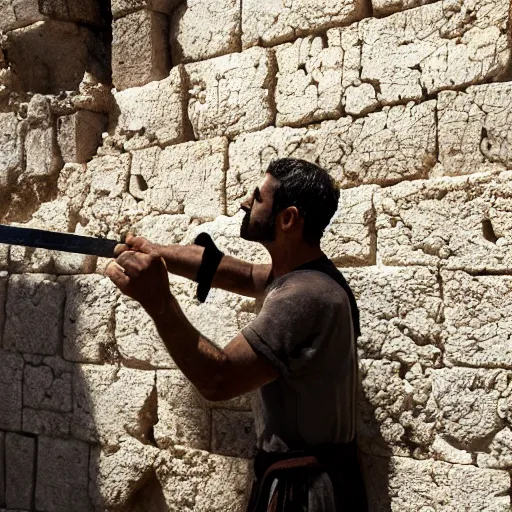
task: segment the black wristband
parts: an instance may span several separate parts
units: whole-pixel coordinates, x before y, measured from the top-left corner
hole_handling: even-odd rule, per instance
[[[194,244],[205,248],[203,254],[201,264],[198,270],[195,281],[198,283],[196,295],[198,300],[202,303],[204,303],[209,293],[214,276],[221,261],[224,253],[219,250],[209,235],[203,232],[196,237]]]

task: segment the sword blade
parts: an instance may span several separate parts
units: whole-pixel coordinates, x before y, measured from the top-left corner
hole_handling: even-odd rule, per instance
[[[0,244],[16,245],[60,251],[98,256],[111,258],[114,257],[114,248],[120,242],[113,240],[76,235],[68,233],[62,233],[30,228],[0,225]]]

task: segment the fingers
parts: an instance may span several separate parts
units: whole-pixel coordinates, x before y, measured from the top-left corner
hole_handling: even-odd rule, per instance
[[[121,254],[126,251],[132,250],[127,244],[119,243],[121,244],[117,244],[114,249],[114,257],[116,257],[116,258]]]
[[[111,279],[111,280],[119,289],[124,290],[128,286],[130,282],[130,278],[126,275],[123,267],[122,267],[114,261],[111,261],[107,266],[105,270],[105,275]]]
[[[151,266],[152,259],[149,255],[131,250],[122,253],[116,260],[117,264],[121,266],[124,270],[126,275],[127,275],[131,278],[135,278],[143,271],[149,268],[150,264]]]

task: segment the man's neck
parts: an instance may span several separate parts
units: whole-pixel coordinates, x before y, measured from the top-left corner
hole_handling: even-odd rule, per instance
[[[324,256],[324,254],[319,246],[312,246],[305,243],[301,243],[299,244],[290,244],[285,247],[267,247],[272,259],[272,270],[275,278],[279,277],[287,273],[300,266]]]

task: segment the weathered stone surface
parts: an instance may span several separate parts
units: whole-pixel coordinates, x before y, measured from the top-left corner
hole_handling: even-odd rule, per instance
[[[444,368],[433,371],[432,378],[432,393],[442,418],[441,432],[456,447],[470,451],[483,451],[492,437],[503,428],[503,421],[512,411],[510,396],[512,389],[511,383],[512,374],[503,370],[496,370],[461,368]]]
[[[504,471],[486,470],[466,465],[455,465],[430,460],[420,461],[399,457],[388,459],[373,457],[366,457],[364,463],[371,510],[415,511],[446,510],[486,510],[496,512],[507,512],[510,508],[510,499],[507,495],[510,484],[510,476]]]
[[[115,94],[114,97],[119,115],[116,127],[116,133],[124,142],[124,148],[128,150],[139,149],[155,145],[168,145],[178,143],[187,140],[185,117],[186,113],[186,101],[184,92],[183,69],[180,65],[171,70],[168,78],[139,87],[132,88]]]
[[[5,303],[7,298],[7,294],[8,276],[7,272],[0,271],[0,348],[3,347],[3,342],[2,338],[4,330],[5,316]]]
[[[22,357],[17,354],[2,353],[0,359],[0,409],[2,413],[0,416],[0,429],[17,431],[21,430],[22,389],[23,369],[24,362]]]
[[[54,355],[59,352],[62,342],[61,324],[65,292],[63,288],[54,277],[46,275],[12,275],[9,281],[8,293],[6,307],[6,322],[3,343],[6,350],[20,351],[28,353],[44,355]]]
[[[379,102],[386,104],[424,99],[427,95],[446,89],[463,87],[495,78],[506,72],[510,58],[510,52],[506,31],[509,2],[505,0],[494,2],[487,0],[445,0],[380,19],[366,19],[350,30],[356,30],[361,47],[361,68],[360,81],[374,85]]]
[[[0,30],[7,31],[26,26],[49,18],[67,21],[81,22],[89,24],[102,25],[103,21],[101,17],[99,4],[93,0],[86,0],[82,2],[76,2],[68,0],[0,0]]]
[[[168,39],[169,33],[169,22],[167,16],[158,12],[144,9],[129,14],[122,18],[114,20],[112,27],[112,81],[118,91],[132,87],[142,86],[154,80],[161,80],[168,75],[170,67],[170,60]]]
[[[9,32],[7,46],[10,62],[24,90],[46,94],[51,93],[57,93],[61,90],[77,90],[86,70],[91,72],[101,81],[107,82],[109,74],[109,62],[105,49],[96,34],[88,28],[71,23],[51,20],[39,22],[32,25]],[[66,45],[62,45],[62,41],[66,41]]]
[[[98,147],[101,143],[101,136],[106,127],[107,122],[107,118],[100,114],[84,110],[80,110],[74,114],[67,116],[59,117],[57,125],[57,134],[60,151],[64,162],[85,163],[91,159],[96,153]]]
[[[224,188],[228,149],[227,138],[215,138],[213,139],[176,145],[162,150],[156,147],[133,153],[130,187],[130,193],[143,201],[138,205],[145,213],[176,214],[181,213],[205,220],[210,220],[224,213]]]
[[[166,502],[170,510],[179,510],[185,512],[191,512],[195,510],[217,510],[239,512],[245,510],[251,478],[250,462],[246,460],[209,454],[203,451],[188,449],[184,447],[177,447],[172,451],[162,451],[156,462],[158,478],[162,486]]]
[[[500,367],[512,369],[512,349],[508,338],[512,328],[509,312],[512,302],[512,278],[508,276],[472,276],[462,271],[452,272],[442,272],[445,305],[444,312],[445,318],[444,343],[447,362],[457,365],[466,365],[491,368]]]
[[[172,63],[188,62],[207,59],[230,53],[239,52],[241,48],[241,0],[204,1],[196,0],[189,0],[185,4],[181,4],[173,13],[171,24],[171,41]]]
[[[209,450],[210,446],[211,426],[211,414],[205,403],[192,385],[179,370],[163,370],[157,372],[158,408],[158,422],[154,427],[155,440],[160,448],[169,448],[177,444],[205,450]]]
[[[71,510],[79,512],[90,512],[92,509],[88,495],[88,476],[89,446],[83,442],[72,440],[53,439],[41,436],[38,440],[37,472],[39,476],[36,483],[35,504],[38,510],[61,512],[67,512]]]
[[[73,383],[73,409],[72,432],[73,437],[90,442],[101,442],[102,446],[115,447],[119,444],[119,439],[127,434],[141,441],[146,441],[149,429],[156,420],[156,405],[155,376],[154,372],[137,370],[108,365],[103,366],[93,365],[76,365]]]
[[[512,468],[512,432],[510,428],[506,427],[495,435],[487,449],[487,453],[478,453],[476,458],[478,467],[481,467],[499,469],[508,469]]]
[[[375,264],[376,252],[375,214],[373,206],[373,196],[378,187],[374,186],[363,186],[355,189],[341,190],[338,209],[324,233],[321,243],[322,249],[336,265],[352,266]]]
[[[132,226],[132,232],[137,235],[144,237],[156,244],[166,245],[177,244],[181,242],[188,233],[188,231],[191,227],[196,225],[197,222],[187,215],[179,215],[164,214],[160,215],[148,215]]]
[[[10,112],[0,113],[0,198],[6,198],[11,188],[12,182],[22,172],[23,141],[20,130],[20,125],[15,114]]]
[[[5,504],[5,433],[0,431],[0,503]]]
[[[114,335],[114,308],[118,294],[117,289],[108,278],[97,275],[89,275],[65,278],[62,281],[66,288],[67,297],[64,314],[63,349],[64,358],[71,361],[99,363],[116,358],[116,349]]]
[[[109,113],[113,104],[113,96],[110,87],[99,82],[95,76],[86,71],[79,85],[78,94],[71,98],[71,103],[75,109],[84,109],[99,113]]]
[[[272,159],[287,157],[301,158],[317,163],[329,171],[341,187],[352,187],[364,184],[377,184],[388,185],[404,180],[426,177],[435,163],[436,148],[435,129],[435,102],[429,101],[418,105],[396,106],[353,121],[349,116],[335,121],[326,121],[318,127],[308,128],[271,128],[252,134],[241,135],[230,145],[229,152],[230,167],[227,174],[227,194],[228,214],[234,214],[239,208],[240,199],[253,191]]]
[[[168,14],[171,14],[175,8],[179,4],[179,0],[112,0],[111,5],[112,13],[114,17],[119,17],[131,12],[144,8]]]
[[[512,172],[498,174],[476,174],[465,177],[403,183],[377,192],[374,197],[377,215],[377,249],[383,265],[423,265],[436,266],[441,263],[450,269],[462,269],[472,272],[484,270],[503,271],[512,268],[512,257],[510,237],[512,221],[510,199],[512,195]]]
[[[118,301],[115,311],[115,331],[116,347],[123,362],[127,366],[147,369],[154,368],[175,368],[175,365],[157,331],[153,321],[141,306],[137,302],[121,295]]]
[[[360,0],[345,0],[327,5],[320,0],[311,1],[299,0],[288,2],[281,0],[247,0],[243,2],[242,17],[242,26],[243,32],[242,39],[244,48],[261,43],[266,46],[292,40],[299,36],[319,31],[334,26],[348,24],[365,16],[366,12],[366,4]]]
[[[2,282],[4,278],[1,274],[1,272],[2,272],[6,270],[8,266],[9,252],[9,246],[7,245],[1,244],[3,245],[0,245],[0,283],[3,283]],[[1,290],[2,285],[3,284],[0,284],[0,288]],[[0,296],[2,292],[0,292]]]
[[[98,446],[91,449],[89,491],[93,504],[100,510],[112,507],[119,507],[125,505],[133,495],[145,482],[152,469],[159,450],[153,446],[145,445],[130,437],[125,437],[120,441],[118,450],[112,453],[102,451]]]
[[[34,469],[36,458],[36,442],[35,438],[11,433],[7,433],[5,437],[6,473],[5,471],[6,497],[5,502],[7,507],[11,509],[30,509],[34,485]]]
[[[243,132],[260,130],[271,124],[274,118],[273,105],[275,66],[272,53],[268,50],[260,48],[254,48],[244,52],[232,54],[201,62],[186,65],[185,69],[188,76],[190,98],[188,104],[188,113],[196,138],[201,139],[224,135],[233,137]]]
[[[403,372],[399,363],[382,360],[363,360],[360,363],[362,383],[362,393],[359,401],[358,432],[360,448],[366,453],[382,455],[390,454],[423,458],[428,452],[434,437],[438,411],[431,397],[432,380],[430,376],[430,370],[423,372],[419,362],[408,371]]]
[[[24,432],[52,437],[69,438],[70,432],[72,413],[65,413],[46,410],[33,409],[24,407],[22,417],[22,428]]]
[[[470,87],[464,92],[445,91],[440,94],[438,103],[439,131],[439,160],[442,166],[442,174],[456,175],[493,170],[497,168],[504,170],[512,168],[512,137],[506,127],[512,117],[512,104],[510,99],[512,92],[512,83],[498,83],[493,84]]]
[[[254,420],[252,412],[238,411],[220,409],[212,411],[212,440],[211,451],[217,454],[250,459],[255,456],[256,436],[254,426]]]
[[[435,459],[456,464],[473,464],[473,455],[468,451],[456,448],[440,436],[436,436],[431,447],[431,454]]]
[[[366,269],[348,269],[343,272],[356,297],[361,315],[362,334],[358,341],[358,346],[364,357],[394,360],[409,366],[419,362],[426,367],[439,366],[441,362],[441,327],[443,303],[436,271],[421,267],[398,268],[386,267],[382,268],[373,267]]]

